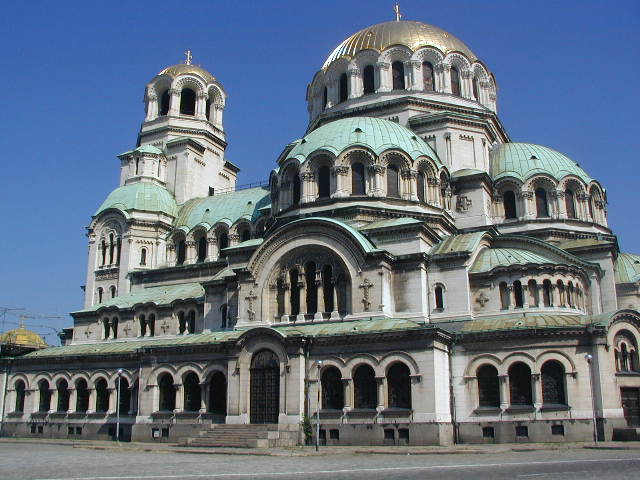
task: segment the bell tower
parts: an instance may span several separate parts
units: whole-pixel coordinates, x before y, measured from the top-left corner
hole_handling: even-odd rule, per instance
[[[174,196],[178,205],[194,198],[211,195],[218,191],[234,188],[239,169],[225,159],[226,142],[222,119],[226,101],[226,94],[222,86],[212,74],[200,66],[192,63],[192,51],[186,50],[184,63],[173,65],[162,70],[147,84],[144,99],[146,115],[138,136],[138,148],[120,156],[122,162],[121,185],[138,181],[150,181],[165,186]]]

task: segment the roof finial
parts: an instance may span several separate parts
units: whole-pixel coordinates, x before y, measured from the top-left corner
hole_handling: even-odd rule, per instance
[[[396,17],[396,21],[400,21],[402,15],[400,12],[400,8],[399,4],[395,4],[394,6],[394,10]]]
[[[192,51],[189,49],[184,52],[185,56],[185,62],[183,62],[187,65],[191,65],[192,59]]]

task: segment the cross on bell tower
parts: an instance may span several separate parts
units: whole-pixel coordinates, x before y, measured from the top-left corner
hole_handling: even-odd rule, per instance
[[[185,60],[184,63],[187,65],[191,65],[192,63],[192,51],[189,49],[188,49],[184,52],[185,56]]]
[[[400,8],[399,4],[395,4],[394,6],[394,10],[396,18],[396,21],[400,21],[401,17],[403,16],[400,12]]]

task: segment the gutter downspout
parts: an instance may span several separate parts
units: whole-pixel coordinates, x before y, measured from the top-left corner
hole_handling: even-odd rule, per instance
[[[449,348],[448,356],[449,372],[449,382],[450,404],[450,409],[451,419],[453,430],[453,438],[454,444],[459,444],[459,438],[458,425],[456,419],[456,403],[454,391],[453,376],[452,365],[453,347],[455,342],[452,338]]]

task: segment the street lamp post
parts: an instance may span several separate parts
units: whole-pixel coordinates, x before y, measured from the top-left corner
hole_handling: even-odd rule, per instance
[[[320,450],[319,449],[320,437],[320,416],[321,394],[321,378],[320,373],[322,365],[322,360],[318,360],[316,363],[317,367],[317,401],[316,424],[316,451]]]
[[[596,417],[596,405],[594,392],[593,387],[593,367],[592,363],[593,357],[591,354],[585,354],[585,360],[587,361],[589,368],[589,379],[590,389],[592,408],[592,412],[593,434],[594,444],[597,445],[598,443],[597,420]]]
[[[116,442],[119,443],[120,421],[120,407],[121,385],[121,376],[123,372],[122,368],[117,369],[117,377],[118,381],[117,390],[116,413]]]

